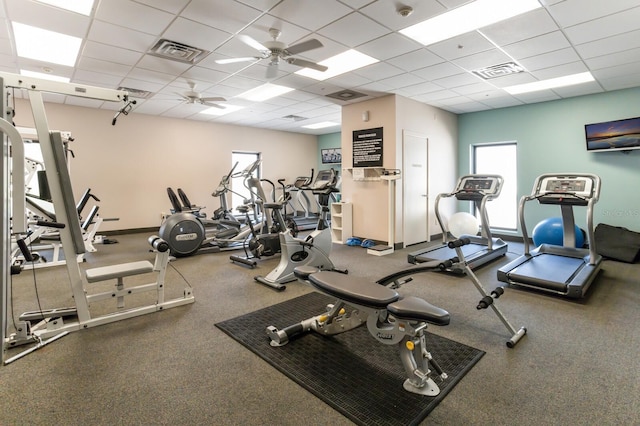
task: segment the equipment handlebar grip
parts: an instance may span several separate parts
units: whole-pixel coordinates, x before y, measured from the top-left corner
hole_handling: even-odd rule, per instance
[[[463,246],[471,243],[471,240],[470,239],[465,237],[466,238],[455,239],[457,240],[451,241],[448,244],[449,249],[450,248],[454,248]]]
[[[59,229],[64,229],[66,225],[62,223],[39,220],[35,223],[39,226],[49,227]]]

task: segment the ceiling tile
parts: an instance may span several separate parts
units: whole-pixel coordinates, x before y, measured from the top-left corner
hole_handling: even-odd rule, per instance
[[[353,10],[335,0],[324,0],[320,1],[314,0],[285,0],[269,11],[270,14],[289,22],[310,30],[315,31],[325,26],[347,14]]]
[[[117,47],[127,46],[127,50],[131,50],[139,52],[146,52],[153,44],[156,40],[155,36],[100,21],[94,21],[89,31],[88,40],[94,41],[100,43]]]
[[[420,48],[422,46],[415,42],[395,33],[391,33],[364,44],[358,46],[357,50],[370,56],[380,60],[386,60]]]
[[[318,33],[326,37],[340,42],[350,47],[354,48],[368,41],[373,40],[389,33],[389,30],[361,14],[354,12],[322,28]],[[358,28],[358,31],[354,31],[354,28]]]
[[[123,64],[124,65],[134,65],[144,56],[141,52],[120,48],[116,46],[99,43],[92,41],[86,41],[83,51],[83,56],[96,59]]]
[[[567,48],[523,59],[518,62],[528,71],[536,71],[540,69],[549,68],[555,66],[578,61],[580,60],[580,58],[573,48]]]
[[[238,2],[226,0],[192,0],[182,12],[183,17],[227,32],[228,33],[234,34],[240,31],[261,15],[260,11]]]
[[[474,31],[428,46],[428,50],[447,60],[451,60],[475,54],[476,53],[490,50],[496,47],[480,33],[476,31]]]
[[[570,46],[569,42],[563,34],[559,30],[551,33],[546,34],[504,46],[503,48],[507,54],[518,60],[562,49]]]
[[[444,6],[435,1],[427,1],[411,0],[409,1],[398,2],[384,1],[376,1],[360,10],[360,12],[375,21],[393,30],[398,30],[403,29],[437,15],[447,10]],[[400,5],[405,6],[409,6],[413,8],[413,12],[407,17],[402,17],[397,11]]]
[[[440,63],[444,62],[444,59],[424,48],[395,57],[390,61],[393,65],[406,71],[412,71]]]
[[[597,57],[585,60],[585,62],[591,70],[595,70],[615,66],[628,64],[640,61],[640,48],[636,48]]]
[[[638,30],[632,31],[603,39],[597,40],[582,44],[576,45],[575,48],[582,57],[586,59],[604,55],[615,52],[619,52],[633,48],[640,47],[640,29]]]
[[[621,12],[577,25],[566,29],[565,31],[570,41],[576,44],[580,44],[616,35],[630,31],[634,31],[638,29],[638,22],[640,22],[640,6],[627,11]]]
[[[179,13],[191,0],[134,0],[138,3],[145,4],[149,6],[169,12],[173,14]]]
[[[145,5],[126,0],[111,0],[98,2],[98,6],[95,17],[99,20],[123,27],[150,34],[157,34],[162,32],[174,19],[174,15]],[[144,19],[139,18],[144,17]]]
[[[557,25],[551,17],[546,9],[541,8],[492,25],[481,29],[481,32],[489,39],[498,45],[506,45],[538,36],[557,30]]]
[[[591,0],[565,0],[549,7],[550,12],[556,21],[562,26],[569,27],[589,21],[597,20],[602,17],[614,14],[631,8],[638,7],[638,0],[617,0],[613,1]]]

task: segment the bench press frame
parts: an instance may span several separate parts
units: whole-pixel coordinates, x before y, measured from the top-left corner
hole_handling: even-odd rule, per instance
[[[440,379],[444,380],[448,377],[428,351],[424,332],[428,322],[437,325],[448,325],[449,317],[447,312],[413,296],[402,298],[396,291],[361,278],[357,278],[332,271],[319,271],[314,278],[315,268],[307,267],[300,267],[295,270],[296,277],[322,293],[337,298],[336,302],[327,306],[327,312],[304,320],[280,330],[273,326],[267,326],[266,332],[270,339],[270,345],[276,347],[286,345],[292,337],[311,331],[327,336],[344,333],[366,324],[368,331],[377,341],[386,345],[398,345],[401,361],[407,378],[403,383],[403,388],[408,392],[428,396],[435,396],[440,393],[440,389],[431,376],[434,371]]]
[[[10,290],[11,286],[7,284],[7,270],[3,270],[2,297],[2,362],[7,364],[71,332],[195,302],[191,287],[187,286],[180,297],[170,300],[164,300],[165,274],[169,259],[168,245],[158,238],[153,241],[156,257],[152,270],[158,274],[154,283],[129,289],[118,288],[112,293],[121,303],[126,295],[141,291],[156,290],[158,296],[153,304],[129,309],[116,308],[114,312],[94,317],[90,310],[90,301],[95,301],[106,296],[88,296],[90,285],[77,262],[66,262],[70,285],[75,307],[52,310],[40,323],[32,328],[29,320],[19,321],[17,332],[8,337],[4,335],[6,320],[13,313],[9,312]],[[128,102],[128,95],[126,91],[106,89],[82,85],[63,83],[0,72],[1,86],[6,94],[8,88],[22,89],[28,92],[36,130],[41,146],[46,173],[58,222],[66,226],[60,230],[60,241],[67,257],[83,255],[86,250],[76,208],[60,132],[49,132],[42,92],[46,92],[118,102]],[[125,264],[92,272],[92,280],[123,277],[136,272],[150,272],[147,263],[141,269],[139,265]],[[5,352],[8,347],[14,347],[18,344],[37,343],[33,347],[5,361]],[[1,129],[9,134],[12,145],[21,144],[22,140],[3,116]],[[25,223],[22,219],[23,211],[16,211],[14,232],[25,232]],[[23,198],[24,182],[20,181],[14,189],[14,197]],[[4,252],[8,240],[3,224]],[[74,321],[66,322],[67,314],[75,317]],[[13,170],[23,170],[22,164]]]

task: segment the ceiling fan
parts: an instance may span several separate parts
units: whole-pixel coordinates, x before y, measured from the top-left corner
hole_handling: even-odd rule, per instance
[[[201,93],[195,91],[196,83],[188,81],[189,88],[191,89],[182,93],[174,92],[177,95],[187,104],[200,104],[217,108],[224,109],[225,107],[214,102],[224,102],[227,100],[222,97],[202,97]]]
[[[285,43],[278,41],[282,31],[274,28],[269,29],[272,40],[261,43],[246,35],[239,35],[238,38],[247,45],[259,51],[259,56],[233,58],[217,60],[215,62],[219,64],[226,64],[238,62],[253,61],[265,59],[270,59],[269,66],[267,69],[267,78],[271,78],[276,76],[279,63],[281,59],[289,64],[305,68],[309,68],[323,72],[327,70],[327,67],[307,60],[291,57],[294,55],[318,48],[323,47],[322,43],[316,39],[312,39],[293,45],[287,47]]]

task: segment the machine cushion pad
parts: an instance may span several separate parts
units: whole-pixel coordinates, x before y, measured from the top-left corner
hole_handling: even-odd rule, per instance
[[[399,319],[424,321],[441,326],[448,325],[450,321],[450,314],[445,310],[435,306],[429,303],[424,300],[414,296],[408,296],[387,306],[387,311]]]
[[[385,308],[391,303],[399,300],[399,294],[393,290],[375,283],[367,279],[355,277],[336,272],[328,271],[322,271],[309,275],[309,282],[316,288],[322,292],[340,299],[348,303],[375,308]]]

